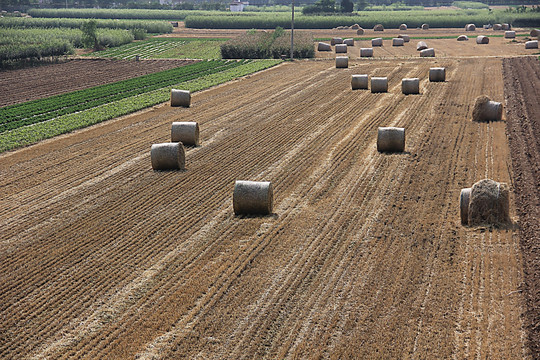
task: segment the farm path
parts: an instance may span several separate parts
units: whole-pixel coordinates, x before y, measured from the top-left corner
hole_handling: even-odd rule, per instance
[[[504,122],[483,124],[470,122],[474,97],[484,93],[497,100],[503,100],[501,59],[453,59],[353,62],[349,69],[335,69],[333,61],[302,61],[288,63],[194,95],[191,109],[171,108],[167,104],[0,156],[0,358],[140,358],[210,359],[237,358],[527,358],[522,320],[522,294],[517,290],[523,281],[518,231],[461,227],[458,210],[459,191],[485,176],[510,183],[511,168]],[[153,172],[150,165],[150,144],[169,141],[171,121],[199,121],[203,142],[198,148],[187,148],[187,171]],[[232,188],[236,179],[268,180],[274,183],[275,214],[267,217],[234,217],[232,210]],[[383,154],[376,152],[376,133],[379,126],[404,126],[408,135],[405,153]],[[350,90],[350,75],[362,73],[389,77],[389,93]],[[401,78],[421,77],[421,95],[401,95]],[[447,66],[447,83],[429,83],[426,76],[431,66]]]

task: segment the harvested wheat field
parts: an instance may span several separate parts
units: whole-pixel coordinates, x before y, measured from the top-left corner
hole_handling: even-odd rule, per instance
[[[461,226],[459,211],[460,190],[486,177],[512,185],[512,166],[504,122],[479,123],[470,121],[475,97],[484,94],[497,101],[504,100],[501,58],[449,59],[350,61],[348,69],[336,69],[333,60],[291,62],[194,95],[191,108],[172,108],[166,104],[0,156],[0,334],[0,358],[163,359],[341,358],[504,359],[532,358],[522,315],[524,311],[522,258],[514,205],[509,209],[514,223],[501,228]],[[150,145],[169,141],[172,121],[194,121],[200,124],[201,146],[186,148],[186,171],[151,171]],[[261,217],[234,216],[231,198],[235,180],[272,181],[274,193],[273,215]],[[406,127],[406,145],[403,153],[378,153],[376,147],[377,127]],[[351,74],[389,77],[387,94],[351,89]],[[420,95],[402,95],[401,79],[420,77]],[[428,82],[429,67],[446,67],[446,82]]]

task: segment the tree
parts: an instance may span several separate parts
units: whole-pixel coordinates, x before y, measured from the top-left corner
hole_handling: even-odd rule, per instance
[[[83,34],[81,39],[82,45],[83,43],[84,48],[89,48],[93,47],[95,50],[99,50],[99,45],[97,37],[97,24],[96,20],[90,20],[82,25],[81,30]]]
[[[352,13],[353,11],[354,4],[353,3],[351,0],[341,0],[341,12],[346,13]]]
[[[357,9],[360,11],[364,10],[369,4],[367,0],[358,0],[357,3]]]

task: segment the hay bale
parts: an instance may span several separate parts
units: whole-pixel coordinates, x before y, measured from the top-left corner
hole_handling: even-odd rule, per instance
[[[173,107],[189,107],[191,102],[191,96],[190,91],[187,90],[171,89],[171,99],[170,99],[172,108]]]
[[[510,30],[511,28],[510,24],[506,23],[503,23],[502,26],[502,30]]]
[[[421,25],[421,29],[424,30],[429,30],[429,24],[425,23]]]
[[[402,38],[393,38],[392,41],[392,46],[404,46],[404,39]]]
[[[438,67],[434,68],[430,68],[429,73],[429,81],[432,82],[444,82],[445,80],[445,74],[446,72],[444,67]]]
[[[539,37],[540,33],[540,30],[538,29],[534,29],[530,31],[530,36],[533,37]]]
[[[495,30],[502,30],[502,24],[494,24],[492,29]]]
[[[242,181],[238,180],[235,183],[233,194],[233,205],[234,213],[237,215],[245,214],[246,215],[267,215],[272,213],[273,207],[273,188],[271,182]]]
[[[530,41],[527,41],[525,44],[525,49],[538,49],[538,40],[534,40]]]
[[[348,46],[354,46],[354,39],[352,38],[346,38],[348,39],[344,39],[344,44]]]
[[[402,93],[406,95],[411,94],[419,94],[419,78],[405,78],[403,79],[402,80]]]
[[[435,57],[435,52],[433,48],[429,48],[420,51],[420,57]]]
[[[377,152],[403,152],[405,148],[405,128],[389,127],[378,127],[377,144]]]
[[[360,57],[373,57],[373,48],[361,48],[360,51]]]
[[[199,126],[197,122],[173,122],[171,128],[171,142],[180,142],[184,145],[189,146],[199,146]]]
[[[399,33],[398,38],[402,38],[405,43],[408,43],[410,40],[410,36],[408,35],[404,35],[400,34]]]
[[[458,35],[457,41],[467,41],[469,40],[468,36],[464,35],[460,35],[459,37]]]
[[[364,29],[360,28],[361,29],[358,29],[356,33],[358,34],[356,35],[363,35],[364,33]]]
[[[477,36],[476,41],[477,44],[489,44],[489,38],[485,36],[481,35],[479,36]]]
[[[330,44],[322,42],[320,42],[319,41],[317,50],[320,51],[331,51],[332,49]]]
[[[465,188],[461,190],[460,197],[460,212],[461,222],[464,226],[468,224],[468,217],[470,198],[472,188]]]
[[[400,24],[399,29],[400,31],[404,31],[407,30],[407,25],[405,24]]]
[[[347,53],[348,49],[348,46],[345,44],[337,44],[335,47],[335,53]]]
[[[485,95],[481,95],[476,99],[474,104],[472,116],[474,121],[500,121],[502,118],[502,114],[503,108],[500,102],[491,101],[490,98]]]
[[[515,31],[505,31],[504,38],[509,39],[513,39],[517,36],[516,35]]]
[[[331,45],[333,46],[338,44],[342,44],[343,43],[343,39],[341,38],[336,37],[331,39]]]
[[[371,93],[387,92],[388,90],[388,81],[387,77],[372,77],[371,80]]]
[[[372,44],[372,47],[381,46],[383,46],[383,39],[381,38],[375,38],[371,40]]]
[[[467,24],[465,27],[465,31],[474,31],[476,30],[476,26],[473,24]]]
[[[503,183],[499,183],[490,179],[484,179],[474,184],[471,189],[468,210],[468,226],[485,225],[496,225],[510,222],[509,209],[509,188],[507,184]]]
[[[352,90],[363,89],[368,89],[368,75],[366,74],[363,74],[359,75],[352,75],[351,84]]]
[[[346,56],[340,56],[336,57],[336,68],[348,68],[348,57]]]
[[[358,30],[362,28],[360,26],[359,24],[355,24],[351,26],[350,29],[354,30]]]
[[[384,28],[382,24],[376,24],[373,29],[375,31],[384,31]]]
[[[155,170],[180,170],[185,168],[185,154],[183,144],[179,142],[174,143],[167,143],[153,144],[151,147],[151,158],[152,168]]]
[[[427,44],[425,43],[427,42],[421,41],[417,43],[417,51],[420,51],[428,48]]]

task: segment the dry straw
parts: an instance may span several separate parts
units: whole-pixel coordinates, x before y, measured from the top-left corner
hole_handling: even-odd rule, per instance
[[[387,92],[388,90],[388,81],[387,77],[372,77],[371,80],[371,92],[374,93]]]
[[[402,31],[407,30],[407,28],[408,28],[406,24],[402,24],[399,26],[399,30]]]
[[[534,40],[530,41],[527,41],[525,44],[525,49],[538,49],[538,40]]]
[[[360,57],[373,57],[373,48],[361,48],[360,51]]]
[[[435,52],[433,48],[429,48],[420,51],[420,57],[435,57]]]
[[[271,182],[266,182],[244,181],[236,180],[233,193],[233,207],[235,215],[267,215],[272,213],[273,207],[273,190]]]
[[[489,38],[485,36],[481,35],[479,36],[477,36],[476,41],[477,44],[489,44]]]
[[[352,90],[364,89],[368,90],[368,75],[364,74],[360,74],[362,75],[352,75],[351,84]]]
[[[484,179],[474,184],[471,188],[461,190],[460,203],[461,220],[463,224],[467,218],[466,224],[471,226],[484,225],[495,225],[507,223],[511,221],[509,214],[509,188],[507,184],[503,183],[499,183],[490,179]]]
[[[186,90],[171,89],[171,106],[176,107],[189,107],[191,102],[191,96],[190,91]]]
[[[340,56],[336,57],[336,68],[348,68],[348,57],[344,56]]]
[[[502,114],[503,108],[500,102],[491,101],[490,98],[485,95],[482,95],[476,98],[472,113],[473,121],[500,121],[502,118]]]
[[[179,142],[174,143],[167,143],[153,144],[151,147],[151,158],[152,168],[155,170],[181,170],[185,168],[185,154],[183,144]]]
[[[405,78],[403,79],[402,80],[402,93],[407,95],[410,94],[419,94],[419,78]]]
[[[346,44],[348,46],[354,46],[354,39],[352,38],[346,38],[348,39],[344,39],[344,44]]]
[[[392,41],[392,46],[404,46],[404,39],[402,38],[393,38]]]
[[[377,24],[375,25],[373,30],[376,31],[384,31],[384,28],[382,24]]]
[[[429,24],[425,23],[423,25],[422,23],[421,29],[424,30],[429,30]]]
[[[335,37],[337,38],[332,38],[331,41],[331,45],[333,46],[338,44],[342,44],[344,39],[340,38]]]
[[[420,51],[428,48],[427,44],[425,43],[427,42],[421,41],[417,43],[417,51]]]
[[[330,44],[322,42],[319,42],[318,45],[318,51],[331,51],[332,49]]]
[[[459,37],[458,35],[457,41],[467,41],[469,40],[468,36],[464,35],[460,35]]]
[[[383,39],[381,38],[375,38],[371,40],[372,43],[372,47],[378,47],[383,46]]]
[[[467,24],[465,27],[465,31],[474,31],[476,30],[476,26],[473,24]]]
[[[187,146],[199,146],[199,126],[197,122],[173,122],[171,128],[171,142],[180,142]]]
[[[515,31],[505,31],[504,38],[510,39],[514,39],[516,36],[516,35]]]
[[[405,128],[389,127],[379,127],[377,137],[377,152],[403,152],[405,148]]]
[[[348,49],[348,46],[345,44],[337,44],[335,47],[335,53],[347,53]]]
[[[432,82],[444,82],[445,78],[446,72],[444,67],[437,67],[435,68],[430,68],[429,73],[429,81]]]
[[[400,34],[399,33],[398,38],[402,38],[405,43],[408,43],[410,40],[410,36],[408,35],[404,35]]]

